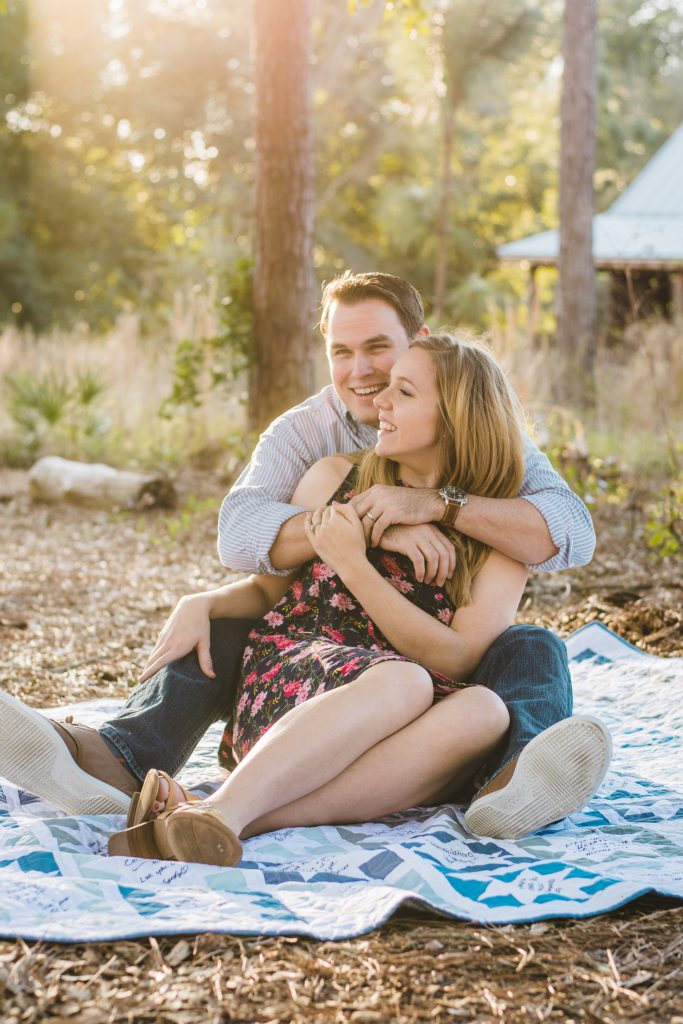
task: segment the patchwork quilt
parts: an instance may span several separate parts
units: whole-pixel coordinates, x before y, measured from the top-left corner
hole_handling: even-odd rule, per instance
[[[513,842],[476,839],[465,827],[462,807],[451,805],[409,811],[362,825],[282,830],[246,841],[243,862],[235,869],[106,856],[108,834],[124,826],[121,816],[70,817],[0,779],[0,936],[78,942],[182,933],[303,934],[326,940],[357,936],[383,923],[400,905],[416,905],[456,918],[495,924],[535,921],[553,917],[580,917],[607,912],[649,891],[683,899],[683,659],[661,659],[645,655],[599,624],[592,622],[567,640],[575,691],[575,711],[598,715],[612,731],[615,751],[612,767],[598,793],[586,809],[523,840]],[[209,792],[206,778],[216,777],[215,756],[221,728],[218,724],[203,739],[182,779],[199,792]],[[96,701],[59,710],[96,725],[115,711],[118,702]]]

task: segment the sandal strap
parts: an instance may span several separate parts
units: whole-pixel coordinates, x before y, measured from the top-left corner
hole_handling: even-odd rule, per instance
[[[193,804],[202,798],[196,796],[165,772],[161,770],[155,770],[156,777],[164,779],[168,786],[169,794],[163,811],[156,815],[156,819],[162,819],[166,817],[182,804]],[[140,798],[131,805],[127,821],[127,827],[134,827],[153,820],[151,806],[147,810],[146,814],[143,814]]]
[[[164,817],[176,809],[177,806],[184,803],[190,804],[199,801],[201,798],[192,793],[169,775],[163,771],[159,771],[159,775],[164,778],[169,786],[169,795],[166,801],[166,805],[164,811],[157,817]]]

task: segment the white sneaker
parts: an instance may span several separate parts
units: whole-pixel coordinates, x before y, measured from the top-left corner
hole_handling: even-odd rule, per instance
[[[131,796],[82,770],[73,758],[67,746],[50,720],[18,699],[0,690],[0,775],[22,789],[26,790],[70,814],[87,815],[127,813]]]
[[[465,821],[470,831],[479,836],[515,840],[534,832],[579,810],[593,797],[606,773],[611,759],[612,743],[609,731],[598,719],[587,715],[577,715],[558,722],[533,738],[524,748],[513,765],[511,777],[504,781],[510,772],[503,773],[498,788],[485,787],[483,794],[474,800],[465,814]],[[489,786],[496,787],[496,778]]]

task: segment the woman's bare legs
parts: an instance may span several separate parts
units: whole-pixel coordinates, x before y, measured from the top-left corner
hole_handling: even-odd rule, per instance
[[[408,807],[439,802],[446,799],[469,779],[492,753],[508,729],[509,717],[504,704],[491,690],[476,685],[455,692],[417,717],[410,723],[378,741],[328,781],[302,795],[252,819],[240,832],[243,838],[286,827],[367,821]],[[164,785],[155,811],[162,811],[167,793]],[[338,742],[339,736],[336,729],[332,742]],[[250,756],[255,761],[256,747]],[[227,788],[227,782],[216,795]]]
[[[490,689],[472,686],[455,692],[430,708],[417,719],[369,749],[346,769],[320,788],[249,823],[242,833],[243,838],[286,827],[368,821],[409,807],[441,802],[466,783],[495,750],[507,731],[510,720],[505,705]]]
[[[368,750],[422,715],[430,707],[433,697],[433,683],[426,670],[411,662],[387,661],[372,666],[349,684],[311,699],[292,709],[263,735],[222,786],[204,802],[220,812],[222,819],[239,836],[249,823],[326,785]]]

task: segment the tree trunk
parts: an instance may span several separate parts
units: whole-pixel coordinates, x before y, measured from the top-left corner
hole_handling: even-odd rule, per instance
[[[448,92],[443,101],[441,178],[437,229],[437,254],[435,272],[434,309],[433,313],[435,325],[440,325],[444,319],[448,264],[449,222],[452,192],[452,155],[456,104]]]
[[[254,273],[253,297],[254,315],[254,356],[250,372],[248,411],[248,429],[261,429],[275,416],[311,393],[314,382],[312,351],[313,335],[312,243],[314,214],[314,185],[310,80],[311,0],[255,0],[256,134]]]
[[[592,224],[594,213],[594,196],[593,179],[595,160],[596,111],[596,0],[565,0],[564,40],[563,47],[564,65],[561,110],[559,287],[558,292],[558,344],[565,363],[565,396],[580,401],[590,399],[593,388],[593,370],[597,325],[596,284],[592,253]]]

